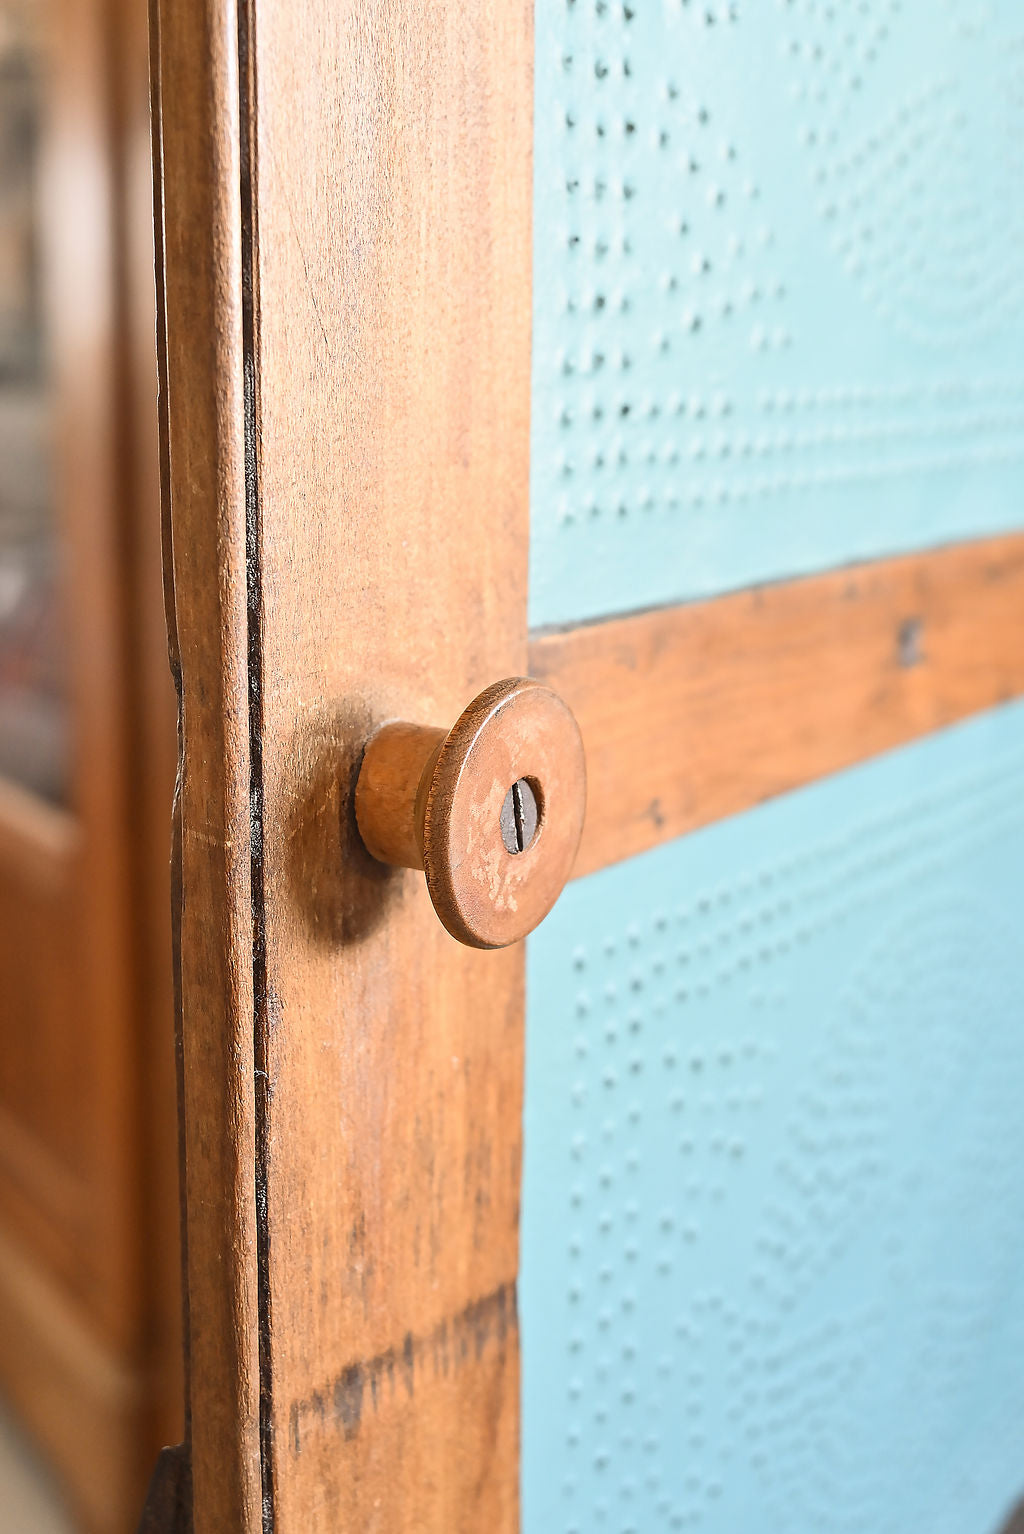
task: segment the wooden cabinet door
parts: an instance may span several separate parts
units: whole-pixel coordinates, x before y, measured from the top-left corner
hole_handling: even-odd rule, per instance
[[[1013,6],[673,4],[190,0],[157,6],[155,62],[162,256],[165,478],[182,730],[179,927],[190,1318],[190,1458],[196,1531],[626,1531],[994,1530],[1021,1488],[1023,1229],[1019,1181],[1024,977],[1019,954],[1024,657],[1018,139],[1022,42]],[[452,940],[434,913],[422,874],[371,858],[356,825],[355,788],[367,743],[386,720],[447,728],[489,683],[529,673],[573,708],[587,752],[588,810],[571,887],[529,943],[485,952]]]

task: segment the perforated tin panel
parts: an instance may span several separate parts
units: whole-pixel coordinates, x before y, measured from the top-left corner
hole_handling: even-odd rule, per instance
[[[1024,9],[1018,0],[538,0],[536,9],[535,237],[531,615],[535,623],[563,621],[682,598],[1014,525],[1024,497]]]
[[[522,1267],[524,1531],[528,1534],[652,1534],[688,1528],[716,1534],[989,1534],[1024,1485],[1024,805],[1024,706],[1013,706],[575,884],[530,943]]]

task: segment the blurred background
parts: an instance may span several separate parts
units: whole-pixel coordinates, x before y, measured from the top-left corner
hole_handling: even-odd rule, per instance
[[[182,1438],[176,1122],[170,957],[169,824],[175,753],[175,727],[161,587],[146,0],[0,0],[0,1527],[8,1534],[77,1529],[114,1534],[134,1528],[157,1447]]]

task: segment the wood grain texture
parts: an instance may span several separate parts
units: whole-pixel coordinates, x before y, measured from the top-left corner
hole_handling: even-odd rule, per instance
[[[218,0],[159,0],[171,528],[183,705],[181,934],[195,1512],[197,1531],[257,1530],[280,1533],[511,1534],[518,1526],[518,1368],[516,1306],[522,1044],[522,952],[480,953],[456,945],[434,917],[421,875],[382,868],[361,849],[351,803],[363,743],[386,718],[452,719],[475,692],[525,666],[531,214],[531,10],[525,2],[384,0],[240,5],[238,35]]]
[[[381,868],[360,849],[351,798],[363,742],[388,717],[430,724],[452,719],[490,681],[521,672],[526,659],[531,182],[531,7],[522,0],[320,0],[311,5],[256,5],[250,28],[255,490],[249,524],[258,549],[256,723],[263,856],[255,902],[263,975],[258,991],[259,1163],[267,1215],[260,1237],[263,1290],[264,1492],[277,1534],[480,1534],[511,1534],[518,1526],[518,1361],[516,1305],[523,1004],[521,952],[481,953],[457,945],[438,924],[419,873]]]
[[[158,215],[158,340],[161,356],[164,501],[173,602],[169,613],[172,664],[179,686],[181,757],[176,801],[177,927],[181,1018],[189,1334],[188,1436],[194,1485],[196,1534],[253,1534],[261,1528],[256,1231],[253,993],[243,373],[238,41],[234,8],[217,0],[193,0],[153,8],[152,58]]]
[[[563,695],[577,716],[587,750],[588,812],[574,877],[586,874],[1024,693],[1024,536],[1007,536],[891,559],[717,598],[532,637],[530,671]]]

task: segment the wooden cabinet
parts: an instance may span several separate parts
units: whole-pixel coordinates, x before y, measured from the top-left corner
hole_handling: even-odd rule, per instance
[[[173,692],[167,665],[160,569],[146,6],[93,0],[5,0],[0,11],[0,752],[0,1384],[58,1471],[84,1528],[118,1534],[133,1527],[155,1446],[181,1433],[174,1068],[169,937],[169,809],[175,756]]]
[[[1021,1212],[1024,969],[1020,958],[1024,641],[1020,364],[1024,331],[1009,125],[1020,120],[1020,37],[1012,6],[662,4],[591,0],[166,0],[156,6],[165,498],[181,720],[179,932],[190,1377],[188,1438],[166,1471],[191,1466],[195,1534],[502,1534],[934,1530],[991,1534],[1024,1484],[1024,1223]],[[574,711],[586,753],[587,809],[571,884],[526,947],[475,948],[510,928],[478,921],[480,890],[499,908],[544,860],[545,818],[580,802],[543,791],[555,764],[515,734],[460,778],[497,705],[537,677]],[[504,835],[502,807],[525,780],[541,830]]]

